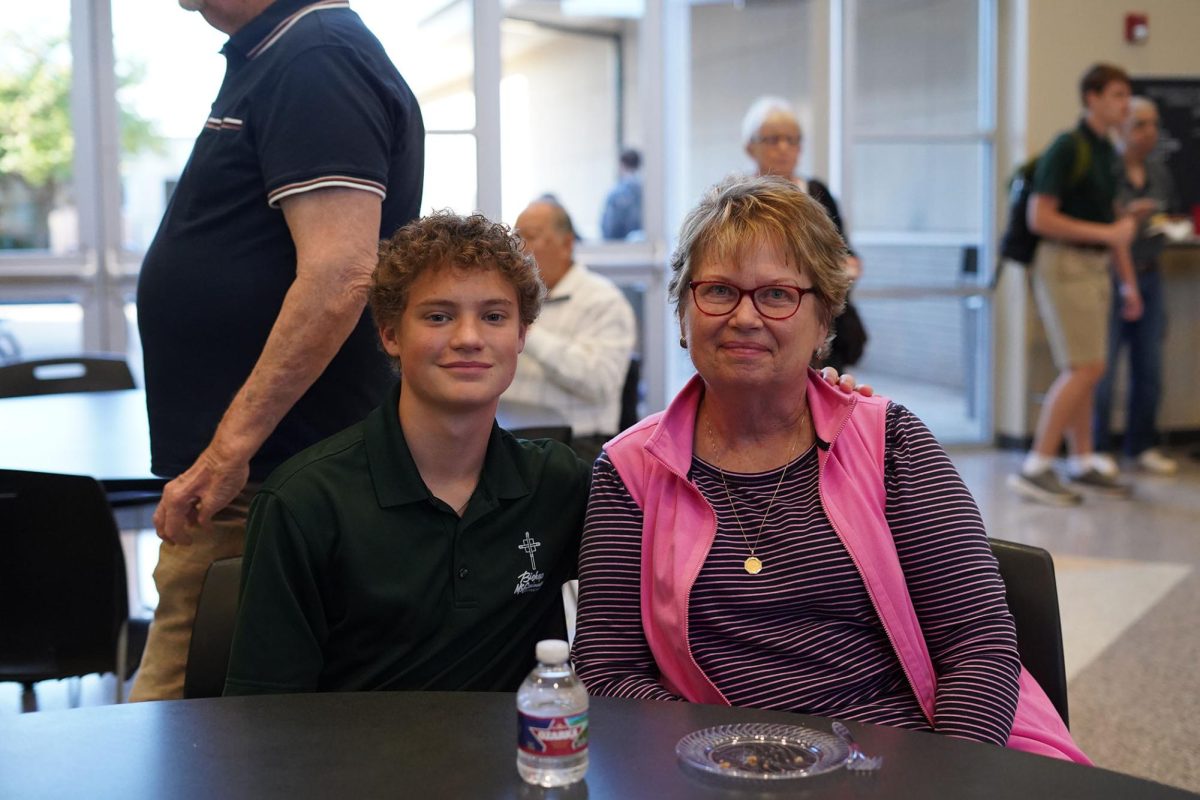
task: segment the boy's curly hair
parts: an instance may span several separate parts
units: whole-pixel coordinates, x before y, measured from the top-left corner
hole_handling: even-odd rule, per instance
[[[525,326],[532,324],[540,312],[545,289],[533,259],[523,253],[521,240],[507,225],[493,222],[478,212],[464,217],[443,209],[403,226],[389,239],[381,241],[368,302],[376,323],[380,325],[398,320],[407,306],[412,285],[425,271],[449,268],[472,270],[495,269],[516,289],[520,321]]]

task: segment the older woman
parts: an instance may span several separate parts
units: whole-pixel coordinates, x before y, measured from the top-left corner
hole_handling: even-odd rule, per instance
[[[682,339],[699,373],[665,409],[612,440],[596,463],[580,559],[581,594],[574,659],[588,690],[597,695],[669,699],[788,710],[938,732],[1087,762],[1039,687],[1022,671],[1003,587],[976,505],[944,452],[920,420],[894,402],[838,392],[808,368],[814,353],[826,346],[831,319],[841,307],[849,279],[840,263],[845,245],[824,210],[793,183],[776,178],[742,178],[717,187],[686,219],[671,268]]]
[[[840,261],[854,282],[863,272],[861,261],[849,247],[837,201],[824,183],[814,177],[804,178],[796,173],[802,149],[803,135],[796,111],[785,99],[765,95],[756,100],[747,111],[742,123],[742,135],[745,151],[755,163],[758,176],[776,175],[793,182],[821,204],[848,246]],[[860,360],[867,338],[865,328],[857,311],[847,298],[844,309],[834,322],[837,336],[824,357],[824,362],[839,371]]]
[[[796,172],[802,150],[803,136],[797,113],[791,104],[779,97],[765,96],[757,99],[748,110],[742,122],[742,137],[746,154],[755,162],[758,176],[776,175],[792,182],[808,193],[824,207],[842,237],[846,239],[838,204],[827,186],[818,179],[801,177]],[[857,279],[861,273],[861,261],[848,249],[841,261],[853,279]]]

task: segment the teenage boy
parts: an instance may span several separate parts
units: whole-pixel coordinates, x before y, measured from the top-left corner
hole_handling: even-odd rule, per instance
[[[532,665],[535,641],[565,633],[560,587],[574,574],[590,470],[561,443],[517,440],[495,424],[499,396],[511,383],[528,327],[538,314],[544,292],[537,270],[508,229],[477,215],[464,218],[443,212],[408,224],[382,245],[369,299],[383,346],[403,376],[384,403],[362,422],[298,454],[273,473],[251,505],[239,616],[229,666],[226,694],[367,690],[515,690]]]
[[[1039,160],[1029,206],[1029,227],[1041,237],[1033,265],[1034,293],[1059,374],[1050,388],[1040,413],[1032,448],[1019,473],[1009,476],[1009,487],[1026,498],[1054,505],[1074,505],[1083,497],[1060,481],[1052,466],[1065,437],[1069,443],[1068,476],[1072,484],[1114,496],[1128,497],[1129,487],[1097,468],[1092,439],[1092,415],[1094,391],[1105,370],[1112,285],[1109,275],[1110,258],[1116,267],[1123,319],[1134,320],[1142,314],[1142,303],[1128,250],[1137,226],[1133,217],[1120,214],[1115,206],[1119,160],[1109,136],[1128,116],[1130,92],[1129,76],[1118,67],[1097,63],[1081,79],[1080,93],[1085,112],[1076,130],[1060,134]]]

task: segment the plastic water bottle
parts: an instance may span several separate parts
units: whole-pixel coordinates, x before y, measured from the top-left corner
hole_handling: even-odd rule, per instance
[[[537,666],[531,671],[517,692],[518,730],[517,768],[520,775],[528,783],[544,787],[564,786],[582,780],[588,767],[588,697],[585,688],[568,662],[569,644],[560,640],[542,640],[536,646]]]

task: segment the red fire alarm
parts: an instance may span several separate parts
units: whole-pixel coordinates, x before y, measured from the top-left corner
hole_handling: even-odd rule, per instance
[[[1145,43],[1148,39],[1149,34],[1148,19],[1148,14],[1142,13],[1130,13],[1125,16],[1125,39],[1128,43],[1135,44],[1140,44]]]

